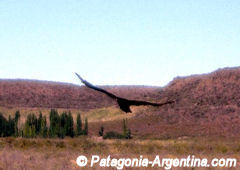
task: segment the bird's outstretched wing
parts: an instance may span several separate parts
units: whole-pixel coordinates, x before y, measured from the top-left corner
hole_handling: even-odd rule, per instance
[[[118,97],[114,95],[115,94],[110,93],[105,90],[95,86],[83,79],[82,78],[79,74],[75,73],[79,79],[80,79],[82,83],[86,85],[86,86],[90,88],[98,91],[104,93],[110,97],[115,99]]]
[[[130,106],[133,105],[137,106],[144,105],[158,106],[162,106],[168,104],[174,103],[174,101],[169,101],[162,103],[155,103],[144,101],[134,100],[130,100],[113,95],[115,94],[110,93],[105,90],[95,86],[83,79],[82,78],[79,74],[75,73],[81,81],[84,84],[88,87],[92,89],[96,90],[103,93],[116,100],[121,110],[122,110],[127,113],[127,112],[131,112]]]
[[[166,102],[160,103],[156,103],[144,101],[134,100],[129,100],[129,104],[132,105],[138,106],[141,105],[145,105],[158,106],[162,106],[167,104],[171,104],[175,102],[172,100],[170,100]]]

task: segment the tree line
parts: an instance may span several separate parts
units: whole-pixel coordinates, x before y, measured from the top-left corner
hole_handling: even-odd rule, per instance
[[[20,111],[16,111],[15,115],[13,118],[9,115],[8,119],[6,119],[0,112],[0,136],[2,137],[13,136],[17,137],[20,136],[28,138],[39,137],[48,138],[46,137],[56,138],[54,137],[64,138],[65,136],[69,136],[71,137],[83,135],[88,135],[88,120],[89,119],[85,118],[84,127],[81,119],[81,115],[79,114],[77,115],[76,126],[74,129],[74,123],[72,115],[70,111],[68,112],[62,112],[60,115],[57,110],[53,109],[51,109],[49,119],[49,125],[48,127],[46,115],[44,117],[40,111],[38,118],[35,114],[28,114],[23,127],[19,128]]]
[[[88,135],[88,120],[86,117],[83,124],[79,113],[77,114],[76,123],[75,127],[73,119],[71,112],[62,112],[60,115],[57,110],[51,108],[49,116],[49,123],[47,123],[47,117],[43,116],[41,112],[39,113],[38,117],[32,113],[28,114],[24,124],[19,129],[20,112],[18,111],[15,112],[15,116],[13,118],[9,115],[7,120],[0,112],[0,137],[6,137],[10,136],[21,137],[32,138],[37,137],[48,138],[63,138],[66,136],[72,137],[84,135]],[[104,128],[102,125],[99,130],[99,136],[101,136],[105,139],[132,139],[131,130],[127,126],[127,120],[123,118],[122,127],[122,133],[111,131],[104,133]]]

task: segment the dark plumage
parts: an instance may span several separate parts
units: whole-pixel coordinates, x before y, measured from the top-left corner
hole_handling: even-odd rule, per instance
[[[75,73],[81,81],[84,84],[88,87],[97,91],[101,92],[105,94],[111,98],[117,101],[118,104],[121,110],[127,113],[130,112],[131,112],[130,107],[132,105],[138,106],[143,105],[159,106],[162,106],[168,104],[174,103],[174,101],[169,101],[162,103],[155,103],[144,101],[134,100],[130,100],[123,98],[117,96],[113,94],[108,92],[105,90],[95,86],[83,79],[82,78],[81,76],[76,73]]]

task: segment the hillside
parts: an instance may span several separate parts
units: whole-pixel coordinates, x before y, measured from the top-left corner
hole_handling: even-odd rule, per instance
[[[104,88],[118,95],[132,99],[140,99],[160,102],[169,99],[173,99],[177,102],[171,105],[160,107],[134,107],[132,116],[128,117],[128,124],[135,136],[144,137],[150,137],[167,138],[185,136],[240,136],[240,67],[235,68],[229,68],[221,69],[211,73],[202,75],[196,75],[185,77],[177,77],[164,88],[137,86],[105,86]],[[116,103],[104,95],[82,86],[52,82],[21,80],[0,80],[0,106],[11,108],[27,107],[28,108],[56,108],[77,109],[87,111],[86,115],[95,115],[97,119],[90,124],[90,134],[97,134],[99,127],[103,124],[106,130],[121,130],[121,120],[125,114],[121,112],[116,112],[116,108],[113,113],[110,109],[100,109],[103,108],[116,107]],[[123,115],[116,119],[104,121],[97,118],[101,117],[108,117],[112,114]]]
[[[199,136],[203,135],[220,136],[240,136],[240,67],[236,68],[231,68],[221,69],[209,74],[201,75],[196,75],[188,77],[180,77],[175,79],[168,85],[164,91],[159,90],[158,94],[159,98],[165,98],[169,97],[176,100],[176,105],[166,106],[159,108],[150,108],[144,113],[140,114],[138,119],[131,120],[137,123],[139,128],[136,128],[136,131],[140,131],[141,134],[151,134],[155,133],[155,135],[160,137],[185,136]],[[143,120],[149,123],[139,123]],[[144,128],[144,132],[140,130]]]
[[[30,107],[53,108],[73,108],[82,110],[86,110],[104,107],[110,106],[114,105],[114,101],[104,95],[93,90],[87,88],[83,86],[79,86],[71,84],[54,82],[43,81],[25,80],[6,80],[2,79],[0,82],[0,106],[9,107]],[[157,89],[153,87],[137,86],[111,86],[107,87],[102,87],[114,93],[123,97],[128,97],[134,99],[152,99],[154,95],[154,90]]]
[[[186,136],[240,136],[240,68],[227,68],[218,70],[209,74],[199,75],[195,75],[187,77],[180,77],[176,78],[171,82],[165,88],[156,90],[155,94],[160,101],[169,98],[177,100],[174,105],[164,106],[159,108],[149,107],[138,109],[135,117],[130,119],[129,120],[129,125],[135,135],[143,137],[147,137],[152,136],[160,138],[168,138]],[[116,127],[117,122],[108,122],[105,126],[109,128]],[[117,123],[119,124],[120,129],[121,120]]]

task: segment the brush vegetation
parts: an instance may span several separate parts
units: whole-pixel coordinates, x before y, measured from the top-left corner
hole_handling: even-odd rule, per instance
[[[100,157],[105,157],[109,155],[119,158],[124,157],[139,157],[140,154],[152,160],[156,154],[162,157],[179,158],[190,155],[194,155],[197,157],[204,157],[210,159],[215,158],[230,157],[239,159],[240,149],[240,142],[239,138],[231,138],[227,139],[223,138],[199,138],[199,137],[180,139],[172,139],[162,140],[156,139],[138,140],[140,139],[124,140],[120,139],[102,140],[102,138],[80,136],[73,138],[67,137],[63,139],[51,138],[43,139],[45,138],[16,138],[12,137],[0,138],[0,168],[8,170],[9,169],[44,169],[47,167],[50,169],[74,169],[80,169],[76,164],[76,158],[80,155],[84,155],[90,158],[92,154],[102,156]]]

